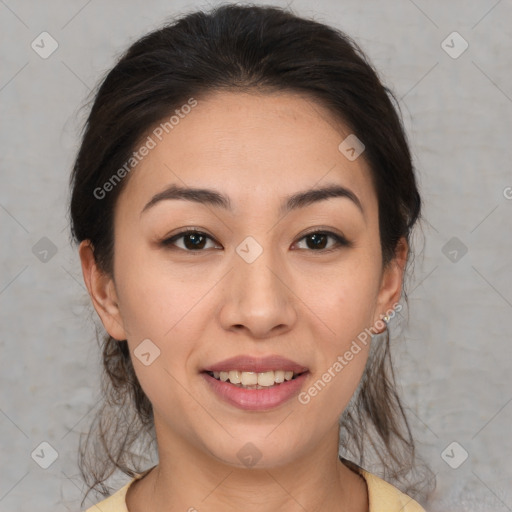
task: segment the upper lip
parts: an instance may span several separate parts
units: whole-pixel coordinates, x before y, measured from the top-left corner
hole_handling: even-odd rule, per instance
[[[207,366],[203,371],[226,371],[235,370],[259,373],[278,370],[291,371],[295,373],[301,373],[308,370],[308,368],[294,361],[278,355],[270,355],[263,357],[259,357],[248,355],[239,355]]]

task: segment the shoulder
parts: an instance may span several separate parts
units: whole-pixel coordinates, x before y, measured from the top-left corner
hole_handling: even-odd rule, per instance
[[[398,489],[376,475],[359,468],[358,470],[367,482],[369,501],[369,512],[388,512],[392,511],[409,512],[426,512],[422,506],[411,497],[403,493]]]
[[[125,485],[113,494],[100,502],[87,509],[85,512],[129,512],[126,503],[126,497],[129,487],[137,480],[143,477],[150,472],[152,468],[151,468],[139,474],[138,474]]]
[[[127,484],[109,497],[94,505],[86,510],[86,512],[128,512],[125,499],[128,488],[135,479],[134,479]]]

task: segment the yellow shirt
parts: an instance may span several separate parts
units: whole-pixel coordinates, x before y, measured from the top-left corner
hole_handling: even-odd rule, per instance
[[[373,474],[368,472],[361,468],[353,466],[365,480],[367,484],[369,500],[369,512],[427,512],[417,502],[384,480]],[[85,511],[87,512],[129,512],[127,508],[125,499],[128,488],[133,482],[146,474],[146,471],[137,476],[114,494]]]

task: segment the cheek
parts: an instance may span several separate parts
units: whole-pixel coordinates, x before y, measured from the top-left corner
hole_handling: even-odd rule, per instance
[[[348,258],[337,274],[333,272],[328,279],[324,276],[322,279],[324,294],[316,293],[309,298],[316,300],[318,305],[316,309],[325,326],[329,328],[323,331],[329,334],[320,338],[318,347],[320,364],[315,374],[315,378],[303,397],[304,402],[310,400],[312,407],[330,417],[333,422],[344,410],[357,388],[366,365],[372,340],[370,328],[372,324],[374,310],[378,292],[379,268],[370,255],[363,254]]]
[[[316,429],[320,430],[338,422],[341,415],[349,403],[360,382],[368,357],[370,345],[369,337],[366,344],[359,342],[353,344],[349,343],[326,359],[326,363],[310,380],[308,384],[298,397],[298,401],[309,421],[316,423]]]
[[[164,267],[145,246],[143,241],[131,244],[121,238],[116,241],[115,275],[120,309],[124,324],[133,343],[146,338],[161,340],[178,320],[183,308],[186,297],[184,293],[185,284],[178,278],[170,279],[169,270]]]
[[[347,261],[337,269],[331,267],[328,272],[323,273],[318,271],[314,274],[302,273],[307,277],[301,279],[300,294],[306,304],[322,323],[326,333],[331,333],[332,339],[336,340],[334,347],[339,350],[350,340],[354,338],[371,324],[378,293],[378,269],[361,258],[354,258],[352,262]]]
[[[154,361],[182,380],[187,370],[185,366],[195,348],[194,341],[200,337],[205,328],[205,324],[213,313],[209,300],[205,300],[217,281],[212,277],[208,278],[202,273],[195,272],[189,268],[183,268],[177,271],[162,257],[156,258],[153,251],[134,250],[129,258],[119,258],[116,269],[116,277],[120,309],[123,321],[128,334],[128,341],[132,355],[139,345],[147,339],[154,343],[160,352],[159,358]],[[154,379],[153,375],[145,375],[142,367],[141,383],[147,379]],[[134,360],[136,370],[141,366],[139,362]]]
[[[159,340],[173,326],[173,313],[176,309],[172,301],[173,294],[167,293],[158,286],[154,286],[151,280],[152,276],[143,271],[135,271],[121,275],[120,272],[119,300],[121,313],[130,341],[134,343],[143,338],[148,338]]]

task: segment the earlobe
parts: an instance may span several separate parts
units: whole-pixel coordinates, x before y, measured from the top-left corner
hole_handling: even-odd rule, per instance
[[[98,268],[94,255],[94,250],[92,244],[89,240],[85,240],[80,243],[79,250],[79,254],[81,262],[83,277],[94,307],[101,320],[104,327],[110,336],[118,340],[123,340],[127,339],[127,334],[123,324],[113,279]]]
[[[399,240],[395,252],[395,256],[388,266],[384,269],[381,282],[381,286],[379,291],[376,309],[377,316],[374,319],[374,323],[381,319],[385,315],[390,315],[393,310],[393,305],[399,302],[402,291],[403,277],[409,249],[406,239],[403,237]]]

